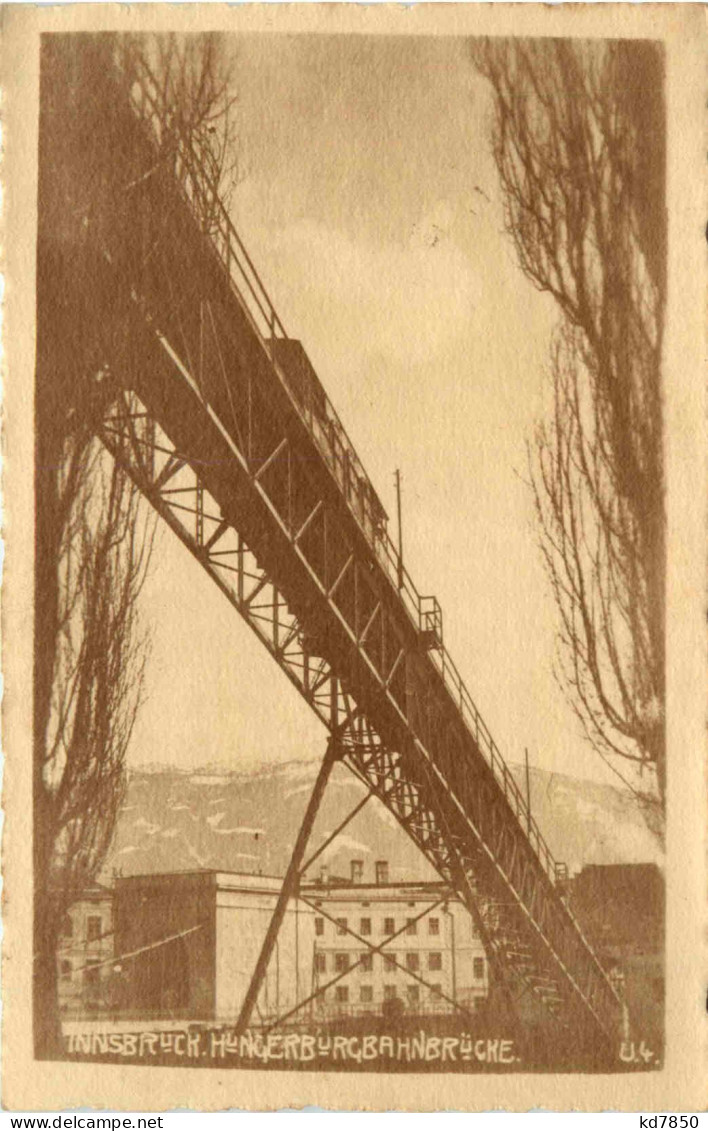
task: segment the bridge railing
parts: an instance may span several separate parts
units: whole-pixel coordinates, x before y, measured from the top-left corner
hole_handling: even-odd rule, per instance
[[[287,333],[267,291],[219,195],[218,186],[197,154],[178,135],[169,136],[169,110],[163,102],[160,87],[145,58],[138,52],[117,61],[123,77],[127,79],[132,107],[159,151],[163,150],[187,203],[209,239],[212,248],[226,272],[235,295],[270,358],[273,367],[337,481],[350,508],[418,632],[425,634],[429,655],[471,735],[524,830],[531,845],[551,882],[556,883],[559,868],[531,813],[526,799],[517,785],[442,639],[442,615],[436,599],[421,595],[405,567],[387,530],[385,512],[337,413],[321,385],[315,394],[294,389],[286,368],[276,358],[278,340],[287,340]]]
[[[121,57],[116,61],[128,81],[131,104],[138,117],[147,128],[151,140],[164,155],[188,205],[210,240],[211,246],[227,273],[236,297],[267,352],[276,371],[317,444],[358,522],[392,582],[396,585],[414,624],[419,631],[422,626],[419,594],[408,573],[401,568],[398,552],[386,529],[386,516],[375,490],[337,412],[324,389],[293,388],[287,369],[278,360],[278,340],[287,341],[288,335],[271,299],[220,197],[218,188],[208,170],[178,133],[170,134],[169,109],[165,106],[160,86],[148,63],[139,50]]]

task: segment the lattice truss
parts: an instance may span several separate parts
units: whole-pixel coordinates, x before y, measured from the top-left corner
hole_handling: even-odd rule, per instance
[[[135,394],[125,393],[109,410],[101,429],[101,439],[184,545],[191,551],[230,603],[239,612],[327,728],[338,725],[340,717],[354,719],[356,708],[327,661],[305,649],[305,630],[269,573],[263,569],[239,532],[221,517],[218,505],[205,488],[199,476],[175,448]]]
[[[578,946],[573,972],[556,958],[556,972],[549,973],[548,944],[543,928],[552,930],[555,894],[545,891],[537,872],[518,850],[518,837],[497,806],[490,806],[487,823],[482,821],[481,802],[475,808],[481,826],[492,824],[486,844],[455,798],[450,818],[450,786],[413,741],[408,744],[408,757],[384,743],[328,660],[312,651],[312,638],[273,579],[240,534],[225,518],[197,471],[175,447],[135,393],[123,392],[106,414],[101,431],[102,440],[181,541],[197,559],[236,610],[240,613],[329,731],[338,736],[344,762],[394,816],[437,871],[460,894],[484,942],[498,986],[503,986],[508,1005],[530,992],[558,1019],[570,1025],[573,1014],[562,1008],[573,995],[562,990],[563,977],[592,1005],[605,979],[586,961],[585,984],[575,981],[585,955]],[[294,533],[297,543],[325,508],[319,499]],[[352,563],[349,554],[329,587],[328,598],[333,603]],[[368,610],[356,645],[363,649],[377,610]],[[399,649],[386,680],[400,667],[403,649]],[[259,485],[264,477],[255,472],[253,480]],[[504,880],[505,895],[500,893],[499,878]]]

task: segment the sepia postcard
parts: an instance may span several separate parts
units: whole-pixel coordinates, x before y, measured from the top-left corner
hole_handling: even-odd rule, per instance
[[[3,8],[4,536],[3,1104],[12,1110],[223,1108],[701,1110],[708,1104],[706,853],[706,17],[698,6],[384,5],[193,5]]]

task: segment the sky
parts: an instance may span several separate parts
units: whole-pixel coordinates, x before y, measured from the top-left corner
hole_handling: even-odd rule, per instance
[[[509,761],[520,762],[527,747],[532,766],[612,782],[616,780],[587,745],[552,675],[555,616],[539,553],[527,477],[526,446],[549,402],[545,365],[556,315],[552,300],[536,291],[520,272],[504,229],[501,201],[488,142],[489,97],[460,38],[259,35],[234,37],[225,42],[234,64],[240,172],[232,200],[232,216],[290,336],[301,339],[389,514],[395,516],[394,469],[402,473],[404,558],[420,592],[436,594],[443,608],[445,642],[498,745]],[[326,737],[319,723],[245,625],[169,531],[162,529],[143,599],[143,613],[154,634],[145,700],[129,753],[129,764],[166,763],[186,769],[212,763],[245,771],[275,762],[322,757]]]

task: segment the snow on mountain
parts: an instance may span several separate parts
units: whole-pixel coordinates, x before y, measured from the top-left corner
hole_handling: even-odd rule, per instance
[[[342,833],[337,836],[323,853],[321,858],[330,860],[339,853],[344,852],[351,854],[371,854],[373,849],[368,845],[352,837]],[[358,858],[357,855],[353,858]]]
[[[104,876],[113,870],[133,874],[200,868],[280,874],[285,871],[318,767],[311,761],[266,766],[251,774],[203,768],[192,774],[165,766],[142,767],[130,774],[126,802],[119,815],[118,826]],[[660,851],[629,793],[613,787],[534,769],[530,773],[531,810],[554,856],[575,871],[587,863],[661,861]],[[388,859],[392,879],[433,879],[432,869],[383,805],[372,798],[326,851],[326,862],[331,875],[349,876],[351,858],[364,860],[364,879],[373,879],[374,860]],[[314,852],[364,795],[364,787],[343,765],[336,765],[310,839],[309,852]],[[526,788],[523,766],[509,767],[523,792]],[[323,860],[312,867],[314,876]]]
[[[154,825],[145,818],[140,816],[134,823],[134,828],[143,828],[148,835],[153,835],[160,830],[160,825]]]

